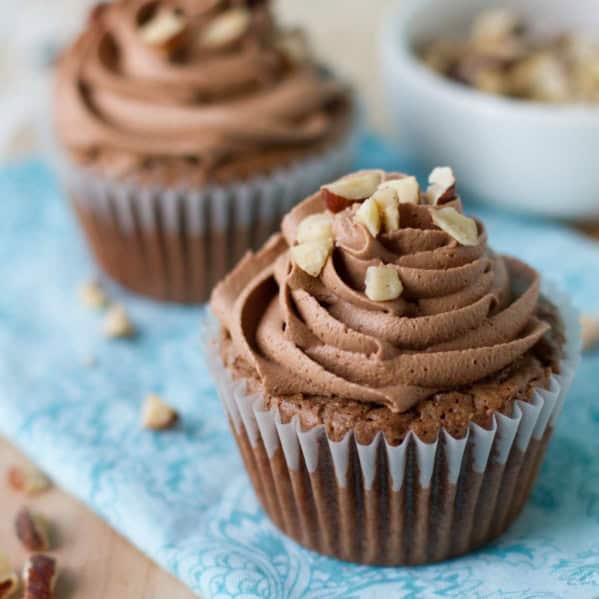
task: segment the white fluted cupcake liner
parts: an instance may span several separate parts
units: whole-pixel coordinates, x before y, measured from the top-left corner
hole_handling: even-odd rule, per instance
[[[317,156],[296,162],[288,167],[278,169],[267,175],[228,185],[207,185],[200,188],[143,186],[135,183],[102,178],[64,158],[58,161],[57,167],[65,188],[85,232],[90,249],[104,272],[117,282],[133,291],[161,300],[188,303],[199,303],[208,299],[212,287],[237,263],[247,250],[258,248],[279,226],[281,218],[300,200],[317,190],[323,183],[336,179],[350,170],[357,137],[357,126],[331,147]]]
[[[516,400],[511,417],[496,412],[490,430],[471,423],[464,438],[453,438],[444,428],[433,443],[426,443],[410,432],[398,446],[390,445],[380,433],[367,445],[359,444],[351,431],[340,441],[331,441],[322,425],[303,432],[297,417],[284,424],[277,409],[266,410],[262,396],[248,395],[243,381],[234,381],[220,359],[218,351],[206,351],[206,359],[227,414],[254,487],[265,510],[280,529],[298,542],[321,553],[354,562],[387,565],[418,564],[442,560],[475,549],[503,532],[518,514],[526,501],[576,369],[580,353],[580,335],[577,314],[568,300],[554,285],[544,284],[542,293],[559,308],[565,331],[566,340],[559,372],[551,377],[548,388],[537,388],[529,402]],[[214,341],[219,326],[209,319],[204,338]]]

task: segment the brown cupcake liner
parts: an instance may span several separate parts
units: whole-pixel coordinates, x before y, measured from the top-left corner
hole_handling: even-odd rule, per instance
[[[69,198],[84,232],[90,249],[101,269],[116,282],[133,291],[159,300],[183,303],[199,303],[207,300],[212,288],[239,260],[247,250],[259,248],[279,226],[281,218],[296,202],[310,194],[322,184],[339,177],[350,168],[356,136],[354,130],[334,147],[313,158],[298,162],[291,166],[241,183],[219,186],[210,185],[200,189],[145,187],[133,183],[99,178],[85,169],[63,161],[59,168]]]
[[[471,422],[464,438],[456,439],[443,429],[434,443],[426,443],[410,432],[398,446],[389,445],[380,432],[369,445],[360,445],[350,431],[341,442],[331,441],[322,425],[303,432],[297,418],[283,424],[278,409],[266,410],[261,395],[248,395],[244,381],[234,381],[214,350],[206,352],[206,359],[222,400],[249,476],[262,506],[276,526],[295,541],[322,554],[353,562],[381,565],[417,565],[442,560],[474,550],[504,532],[520,512],[529,495],[567,391],[572,381],[580,352],[580,337],[576,312],[566,298],[551,286],[545,285],[546,294],[560,309],[566,332],[565,350],[559,373],[551,377],[547,388],[536,388],[529,402],[516,401],[511,417],[496,413],[489,431]],[[216,324],[211,321],[206,332],[206,339],[214,340]]]

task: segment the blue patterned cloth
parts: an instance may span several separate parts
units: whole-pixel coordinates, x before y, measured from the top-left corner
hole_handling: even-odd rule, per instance
[[[599,352],[585,356],[528,506],[513,527],[499,541],[478,552],[446,563],[424,567],[386,569],[345,564],[306,551],[277,532],[260,509],[243,470],[222,411],[202,362],[199,335],[200,309],[166,307],[121,294],[141,332],[135,341],[107,341],[100,333],[101,317],[85,309],[78,300],[76,287],[94,271],[52,176],[40,162],[29,162],[0,170],[0,432],[22,448],[67,490],[80,498],[127,538],[205,598],[284,599],[481,597],[488,598],[589,598],[599,596]],[[492,246],[518,255],[562,283],[585,310],[599,312],[599,247],[558,225],[504,214],[474,205],[470,206],[488,222]],[[182,414],[181,426],[173,432],[149,433],[138,425],[141,399],[151,390],[163,394]],[[362,143],[360,166],[407,167],[372,138]],[[84,365],[92,355],[97,361],[95,368]]]

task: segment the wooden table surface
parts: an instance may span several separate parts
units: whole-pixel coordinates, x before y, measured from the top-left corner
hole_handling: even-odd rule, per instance
[[[60,562],[61,574],[58,580],[56,599],[194,599],[194,595],[181,583],[156,565],[115,532],[81,503],[56,488],[38,497],[30,498],[9,489],[5,482],[5,474],[8,467],[23,460],[22,455],[9,444],[0,438],[0,547],[10,558],[15,569],[20,572],[27,555],[14,535],[13,522],[16,512],[25,504],[50,520],[56,533],[53,537],[56,548],[52,553]]]

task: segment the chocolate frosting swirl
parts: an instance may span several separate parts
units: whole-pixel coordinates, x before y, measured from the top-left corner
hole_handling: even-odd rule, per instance
[[[191,161],[208,176],[215,165],[256,154],[263,148],[280,148],[285,150],[315,146],[330,138],[339,125],[339,105],[348,105],[348,91],[308,59],[294,59],[281,45],[282,33],[274,23],[268,3],[232,0],[122,0],[98,7],[91,15],[87,29],[61,59],[57,72],[56,117],[59,136],[70,152],[83,161],[105,165],[117,175],[125,175],[154,159]],[[143,26],[157,15],[170,11],[184,20],[185,28],[168,48],[147,43],[142,34]],[[242,10],[249,22],[239,35],[225,43],[207,47],[198,42],[211,25],[231,12]]]
[[[306,274],[290,258],[289,247],[295,243],[298,225],[306,216],[326,210],[322,192],[318,192],[296,207],[283,221],[282,234],[274,236],[258,254],[248,254],[231,274],[213,291],[212,307],[231,338],[237,354],[255,370],[267,393],[279,396],[298,394],[336,397],[384,405],[395,412],[403,412],[434,393],[473,384],[513,363],[539,341],[550,326],[535,316],[540,290],[539,273],[517,260],[500,256],[488,249],[485,227],[478,222],[478,244],[465,248],[433,224],[428,205],[400,204],[401,229],[375,237],[353,219],[354,209],[350,207],[334,216],[335,247],[318,278]],[[405,290],[396,301],[374,302],[363,293],[366,268],[383,263],[396,267]],[[462,212],[459,197],[447,204]]]

